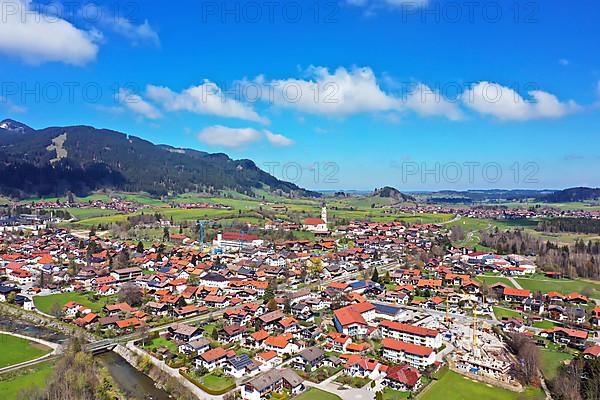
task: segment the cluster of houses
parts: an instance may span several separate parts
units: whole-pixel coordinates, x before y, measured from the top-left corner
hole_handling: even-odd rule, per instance
[[[95,237],[80,239],[61,229],[45,230],[26,237],[12,232],[0,232],[0,276],[6,281],[0,285],[0,301],[6,301],[63,291],[76,291],[108,300],[100,312],[74,301],[61,305],[62,317],[83,328],[101,333],[122,334],[159,322],[165,326],[161,336],[176,345],[176,354],[162,347],[154,352],[164,358],[186,356],[190,367],[207,374],[217,370],[245,382],[241,385],[242,399],[260,400],[282,390],[297,394],[306,389],[305,380],[311,371],[322,370],[373,381],[372,390],[391,389],[405,391],[420,390],[423,372],[441,365],[444,332],[406,319],[406,308],[452,312],[479,310],[495,302],[504,302],[526,314],[556,321],[558,325],[542,333],[552,340],[581,348],[586,346],[589,330],[600,325],[600,308],[596,307],[591,316],[584,308],[591,300],[577,293],[563,294],[552,292],[539,295],[499,283],[489,287],[492,297],[476,277],[485,272],[497,272],[507,275],[531,274],[537,269],[528,258],[515,255],[501,257],[490,253],[457,250],[432,258],[430,251],[444,231],[441,226],[429,224],[408,226],[399,222],[367,222],[353,221],[329,233],[325,208],[321,217],[305,221],[305,228],[317,234],[315,240],[265,241],[255,234],[236,232],[218,233],[211,246],[221,251],[205,253],[183,241],[167,252],[160,243],[142,249],[136,244]],[[126,287],[136,287],[143,295],[143,302],[134,305],[116,301],[114,296]],[[505,329],[526,330],[525,322],[514,318],[503,321]],[[218,321],[212,330],[203,329],[206,321],[192,323],[187,320],[199,316]]]

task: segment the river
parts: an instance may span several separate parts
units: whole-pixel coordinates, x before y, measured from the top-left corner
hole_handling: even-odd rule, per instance
[[[167,400],[171,398],[166,392],[156,387],[153,380],[130,365],[127,361],[117,354],[113,352],[108,352],[102,354],[97,357],[107,369],[115,382],[126,396],[128,400]]]

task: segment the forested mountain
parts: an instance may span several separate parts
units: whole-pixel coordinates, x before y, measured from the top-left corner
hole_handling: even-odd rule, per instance
[[[221,153],[213,154],[190,149],[180,149],[165,145],[157,145],[137,137],[114,131],[85,126],[51,127],[39,130],[35,130],[13,120],[5,120],[0,123],[0,193],[17,197],[35,195],[61,195],[69,191],[82,195],[92,190],[107,188],[132,192],[143,191],[156,195],[189,191],[212,191],[229,189],[242,193],[251,193],[253,189],[264,189],[287,196],[318,196],[316,192],[307,191],[289,182],[282,181],[263,171],[251,160],[234,160]]]
[[[549,202],[554,202],[558,203],[565,202],[576,202],[588,200],[593,200],[600,199],[600,188],[578,187],[574,188],[570,188],[542,196],[537,199],[538,201]]]
[[[382,187],[384,188],[375,189],[372,196],[374,197],[389,198],[399,202],[415,201],[415,198],[409,195],[405,194],[401,192],[397,189],[389,186]]]

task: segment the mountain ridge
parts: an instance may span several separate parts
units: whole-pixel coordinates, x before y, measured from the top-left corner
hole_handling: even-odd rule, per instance
[[[189,191],[215,193],[222,190],[231,190],[250,195],[257,189],[263,189],[285,196],[300,196],[319,197],[318,193],[298,187],[293,183],[280,180],[259,168],[251,159],[234,160],[224,153],[210,153],[193,149],[179,148],[164,144],[156,144],[136,136],[108,129],[100,129],[89,125],[55,126],[35,130],[22,123],[8,119],[0,122],[0,190],[3,194],[18,197],[36,195],[63,194],[70,190],[78,195],[105,188],[134,192],[143,191],[155,195],[162,195]]]

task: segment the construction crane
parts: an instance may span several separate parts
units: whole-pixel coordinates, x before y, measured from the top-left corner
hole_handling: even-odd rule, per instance
[[[199,226],[199,242],[201,247],[203,247],[205,240],[205,231],[204,229],[205,225],[211,225],[214,223],[210,221],[200,220],[198,220],[196,223],[197,226]]]
[[[477,313],[475,309],[473,311],[473,339],[472,337],[473,343],[473,354],[477,356]]]

